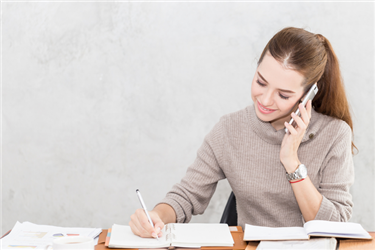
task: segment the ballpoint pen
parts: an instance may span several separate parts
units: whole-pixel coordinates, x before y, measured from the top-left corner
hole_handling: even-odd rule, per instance
[[[136,191],[136,192],[142,207],[145,212],[148,219],[152,227],[154,228],[154,225],[150,217],[145,204],[143,200],[140,192],[138,188]],[[159,239],[157,235],[156,234],[156,238]]]

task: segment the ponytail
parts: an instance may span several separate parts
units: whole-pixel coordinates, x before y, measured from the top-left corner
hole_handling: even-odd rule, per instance
[[[349,125],[351,129],[353,135],[353,123],[351,118],[350,111],[341,74],[337,57],[332,47],[330,42],[321,35],[317,33],[316,37],[321,41],[325,48],[327,56],[327,60],[322,77],[317,81],[317,85],[319,90],[312,103],[316,112],[320,113],[345,121]],[[352,141],[352,154],[354,154],[354,147],[358,153],[358,149]]]

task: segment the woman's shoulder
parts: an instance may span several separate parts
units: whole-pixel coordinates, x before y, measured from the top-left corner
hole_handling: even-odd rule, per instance
[[[247,111],[250,106],[249,106],[240,110],[225,114],[220,119],[220,123],[222,123],[224,125],[239,125],[248,122],[248,118]]]
[[[224,137],[232,138],[236,138],[242,135],[243,135],[243,133],[249,129],[249,119],[247,111],[248,107],[247,107],[240,110],[225,114],[225,115],[221,116],[219,122],[215,125],[214,130],[220,131]]]
[[[351,132],[351,127],[344,121],[340,119],[320,113],[314,110],[312,112],[311,122],[317,123],[316,124],[316,125],[321,133],[326,135],[328,139],[329,138],[332,138],[332,135],[337,135],[334,137],[351,136],[352,130]]]

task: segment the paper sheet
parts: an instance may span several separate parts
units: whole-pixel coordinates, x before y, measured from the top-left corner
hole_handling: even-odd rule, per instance
[[[100,228],[72,228],[51,226],[32,224],[34,223],[26,222],[21,223],[17,221],[11,232],[1,240],[1,249],[15,249],[19,248],[26,249],[35,249],[33,250],[43,249],[44,250],[51,249],[53,239],[60,237],[73,236],[86,236],[96,238],[94,241],[96,245],[98,240],[97,236],[101,233],[102,229]]]
[[[334,238],[313,238],[309,240],[299,241],[261,241],[257,248],[257,250],[265,250],[278,249],[280,250],[285,249],[289,249],[314,250],[312,249],[321,250],[335,250],[336,248],[337,240]]]
[[[249,241],[254,240],[294,240],[305,239],[307,240],[309,238],[304,229],[305,228],[299,227],[282,227],[274,228],[270,227],[254,226],[247,224],[245,224],[245,228],[244,239]]]

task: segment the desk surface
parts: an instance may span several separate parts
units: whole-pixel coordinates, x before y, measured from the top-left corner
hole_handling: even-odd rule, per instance
[[[365,250],[369,249],[374,250],[375,248],[375,232],[368,232],[374,238],[371,240],[360,240],[344,239],[338,240],[339,250],[352,250],[361,249]],[[207,250],[215,249],[219,249],[248,250],[254,250],[258,247],[259,241],[250,242],[249,241],[247,245],[243,240],[243,231],[241,227],[237,227],[238,231],[232,231],[232,236],[235,242],[234,247],[223,247],[219,248],[215,247],[208,247],[200,248]],[[104,246],[105,241],[108,230],[103,230],[99,237],[98,243],[99,244],[95,246],[95,250],[103,250],[108,248]],[[11,230],[10,230],[0,238],[0,239],[9,234]],[[132,250],[138,250],[137,248]],[[122,249],[117,249],[120,250]],[[131,249],[126,249],[129,250]]]

